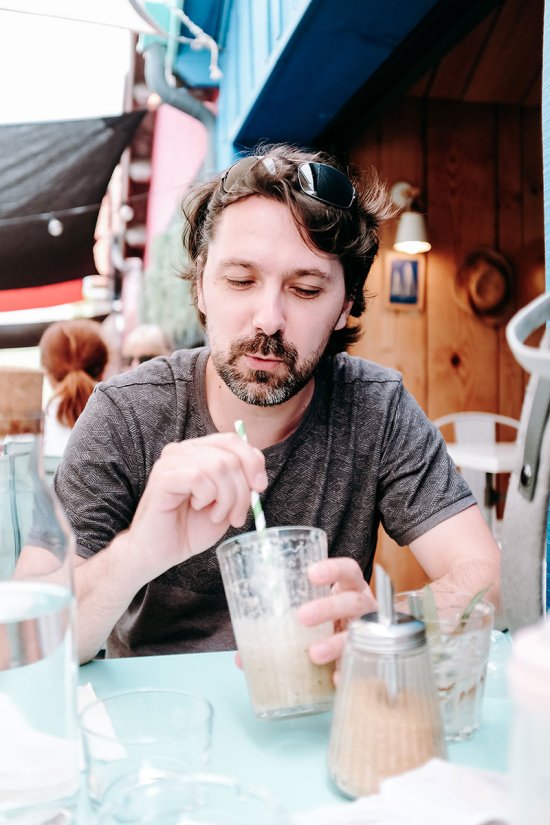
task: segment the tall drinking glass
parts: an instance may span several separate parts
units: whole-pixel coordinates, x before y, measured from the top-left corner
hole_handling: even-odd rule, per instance
[[[315,627],[304,627],[296,616],[296,609],[305,602],[328,594],[330,588],[313,586],[308,577],[308,568],[314,563],[327,557],[327,539],[323,530],[306,527],[276,527],[260,532],[249,532],[223,542],[217,549],[218,558],[234,631],[244,670],[253,707],[258,718],[279,718],[320,712],[330,708],[333,700],[333,666],[313,664],[308,653],[310,645],[331,635],[334,629],[331,621]]]
[[[5,367],[0,373],[0,782],[0,822],[39,824],[54,821],[59,824],[74,821],[75,801],[79,786],[78,733],[76,706],[76,678],[77,666],[74,632],[74,602],[71,567],[74,541],[65,518],[42,472],[41,414],[28,409],[42,382],[42,373],[14,370],[10,376]],[[7,374],[12,384],[9,395],[1,390]]]

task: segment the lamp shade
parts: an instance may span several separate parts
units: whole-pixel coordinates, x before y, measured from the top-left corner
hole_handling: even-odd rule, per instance
[[[415,254],[427,252],[431,249],[431,245],[428,240],[426,225],[424,217],[420,212],[406,211],[401,216],[398,225],[394,245],[394,249],[399,252],[410,254]]]

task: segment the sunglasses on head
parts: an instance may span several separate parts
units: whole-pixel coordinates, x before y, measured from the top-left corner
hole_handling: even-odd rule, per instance
[[[304,162],[297,165],[299,187],[303,193],[328,205],[343,209],[350,208],[356,196],[356,191],[350,180],[341,172],[328,164],[315,162]],[[238,161],[225,172],[221,179],[222,189],[226,194],[230,194],[235,187],[245,176],[248,171],[260,161],[270,174],[276,174],[276,160],[270,157],[249,156]]]

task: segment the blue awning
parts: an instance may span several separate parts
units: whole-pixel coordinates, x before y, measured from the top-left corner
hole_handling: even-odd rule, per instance
[[[247,148],[260,141],[288,141],[306,144],[314,143],[334,129],[342,113],[353,104],[355,116],[361,115],[362,95],[371,109],[415,79],[479,21],[499,0],[408,0],[273,0],[263,3],[246,0],[186,0],[185,12],[220,45],[220,64],[224,74],[220,84],[218,136],[221,162],[235,149]],[[186,84],[198,86],[213,86],[208,74],[209,53],[180,46],[175,64],[176,71]]]

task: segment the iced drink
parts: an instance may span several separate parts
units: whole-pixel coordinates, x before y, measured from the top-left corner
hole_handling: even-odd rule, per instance
[[[328,594],[329,587],[314,587],[309,581],[307,573],[310,564],[327,557],[326,535],[323,530],[301,527],[270,528],[263,533],[248,533],[225,542],[217,550],[234,631],[254,711],[261,718],[277,718],[307,714],[328,710],[333,703],[333,665],[313,665],[308,651],[311,644],[333,634],[332,623],[307,628],[297,619],[296,610],[302,603]]]
[[[469,738],[480,726],[484,690],[494,617],[494,606],[487,601],[481,600],[473,607],[466,620],[462,618],[471,596],[460,594],[453,594],[454,603],[437,605],[437,619],[424,613],[424,592],[420,590],[399,594],[397,599],[406,599],[409,611],[425,622],[443,721],[447,740],[461,741]]]

